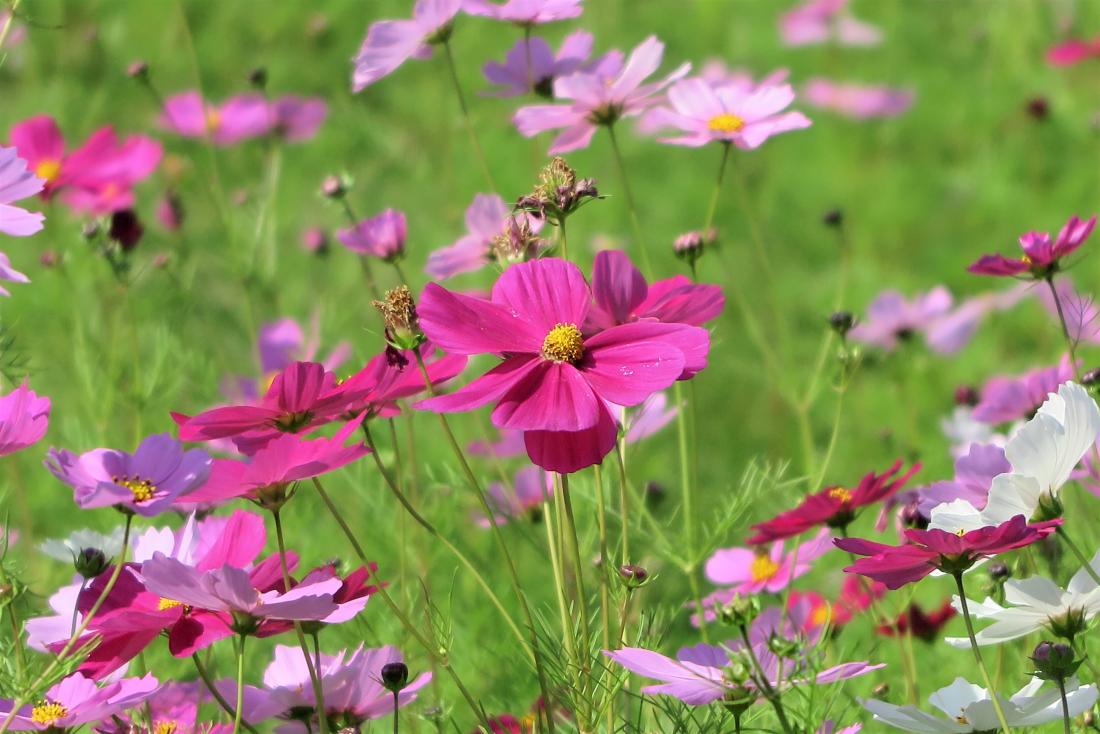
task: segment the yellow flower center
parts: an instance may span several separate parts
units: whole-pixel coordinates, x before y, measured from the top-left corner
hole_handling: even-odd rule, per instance
[[[221,114],[219,110],[212,108],[208,108],[205,112],[205,122],[208,133],[217,131],[221,124]]]
[[[965,715],[960,714],[954,718],[956,722],[963,725],[967,725],[970,723]]]
[[[708,126],[711,131],[717,132],[730,133],[737,132],[743,129],[745,125],[745,120],[736,114],[728,113],[724,113],[711,118],[708,122]]]
[[[848,490],[842,487],[835,487],[828,490],[828,496],[835,501],[842,503],[849,503],[852,499],[852,493]]]
[[[831,607],[829,603],[825,602],[814,608],[811,613],[810,621],[813,626],[823,626],[831,620]]]
[[[153,734],[173,734],[177,731],[178,723],[173,720],[165,720],[161,721],[157,721],[153,728]]]
[[[136,476],[132,477],[126,476],[116,476],[111,479],[115,484],[129,489],[132,493],[135,502],[142,502],[151,500],[158,487],[149,480]]]
[[[767,555],[760,554],[755,557],[751,565],[750,570],[751,577],[754,582],[760,582],[769,580],[775,576],[779,569],[779,564],[774,561]]]
[[[575,324],[567,323],[559,323],[551,329],[545,338],[542,349],[543,356],[547,359],[559,362],[567,362],[573,364],[579,362],[584,353],[582,334]]]
[[[51,182],[56,179],[59,174],[61,169],[61,165],[59,161],[51,159],[47,159],[38,163],[34,171],[36,176],[43,179],[47,182]]]
[[[160,598],[158,602],[158,611],[165,611],[182,606],[182,602],[166,598]]]
[[[1023,262],[1030,266],[1034,263],[1032,259],[1029,255],[1025,254],[1021,258]]]
[[[43,700],[32,708],[31,720],[34,723],[47,726],[51,726],[57,721],[67,716],[68,712],[65,707],[55,702],[47,700]]]

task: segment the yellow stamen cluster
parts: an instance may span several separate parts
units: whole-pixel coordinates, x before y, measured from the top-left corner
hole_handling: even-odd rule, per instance
[[[164,611],[182,606],[182,602],[166,598],[160,598],[158,602],[158,611]]]
[[[155,722],[153,729],[153,734],[175,734],[178,728],[178,722],[171,720],[163,720]]]
[[[62,705],[52,701],[47,700],[43,700],[32,708],[31,720],[34,723],[51,727],[54,723],[68,715],[67,709]]]
[[[965,715],[960,714],[954,718],[956,722],[963,725],[967,725],[970,723]]]
[[[851,501],[853,496],[850,491],[842,487],[835,487],[828,490],[828,496],[835,501],[842,503],[847,503]]]
[[[136,476],[113,476],[112,480],[114,484],[127,488],[131,491],[135,502],[142,502],[151,500],[158,487],[149,480]]]
[[[831,605],[826,602],[814,608],[811,613],[810,621],[813,626],[823,626],[831,620]]]
[[[61,165],[59,161],[51,159],[47,159],[38,163],[34,171],[35,175],[47,182],[51,182],[57,178],[61,169]]]
[[[716,132],[731,133],[738,132],[744,128],[745,124],[745,120],[736,114],[728,113],[724,113],[711,118],[708,122],[708,128],[712,131]]]
[[[755,557],[750,567],[750,571],[751,577],[754,582],[760,582],[769,580],[775,576],[779,569],[779,564],[774,561],[767,555],[760,554]]]
[[[217,131],[221,124],[221,113],[216,109],[210,108],[205,111],[205,122],[208,133]]]
[[[559,323],[552,328],[545,338],[542,349],[543,356],[547,359],[558,362],[578,363],[584,354],[582,334],[575,324],[567,323]]]

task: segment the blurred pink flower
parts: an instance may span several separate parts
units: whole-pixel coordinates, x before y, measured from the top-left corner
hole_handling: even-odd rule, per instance
[[[10,726],[11,731],[64,731],[100,721],[139,705],[157,690],[159,683],[150,673],[142,678],[121,678],[101,686],[78,672],[64,678],[46,691],[42,699],[36,704],[28,704],[17,711]],[[0,700],[0,718],[6,717],[12,710],[13,702],[9,700]]]
[[[528,45],[521,39],[507,52],[504,62],[488,61],[483,67],[483,74],[488,81],[496,86],[484,93],[492,96],[509,97],[533,93],[545,97],[552,97],[554,81],[582,69],[591,54],[593,43],[592,34],[582,30],[567,35],[556,55],[543,38],[531,37]],[[599,58],[594,64],[601,63]]]
[[[881,42],[883,33],[876,27],[853,17],[846,11],[850,0],[810,0],[783,14],[780,19],[780,32],[783,42],[789,46],[801,46],[833,41],[844,46],[873,46]]]
[[[6,253],[0,252],[0,282],[29,283],[30,279],[23,273],[13,268]],[[0,286],[0,295],[7,297],[11,295],[4,287]]]
[[[1090,236],[1097,222],[1096,215],[1085,221],[1076,216],[1072,216],[1052,241],[1050,233],[1031,231],[1020,236],[1019,243],[1024,254],[1018,258],[1007,258],[999,254],[986,254],[967,268],[970,273],[999,276],[1014,276],[1027,273],[1034,279],[1047,279],[1060,268],[1061,259],[1075,252]]]
[[[489,263],[492,249],[492,240],[502,234],[515,216],[525,218],[532,231],[536,233],[540,231],[544,223],[542,219],[523,213],[512,214],[512,209],[499,195],[479,193],[466,211],[465,218],[467,233],[452,244],[435,250],[429,254],[424,271],[434,278],[441,280],[463,273],[477,270]]]
[[[754,78],[753,74],[744,69],[731,69],[725,61],[717,58],[712,58],[703,63],[697,76],[715,88],[726,87],[732,87],[745,92],[749,92],[757,88],[778,86],[786,83],[789,76],[789,70],[784,68],[778,69],[763,77],[758,81]]]
[[[324,100],[319,98],[305,98],[293,95],[287,95],[277,99],[270,104],[275,133],[288,142],[299,142],[312,139],[327,116],[327,106]]]
[[[442,41],[450,35],[453,19],[461,9],[461,0],[417,0],[413,10],[413,18],[408,20],[382,20],[372,24],[353,62],[352,91],[358,92],[394,71],[410,58],[425,59],[431,56],[431,45]]]
[[[822,78],[814,78],[807,82],[802,89],[802,98],[812,106],[833,111],[848,117],[861,120],[876,118],[900,116],[910,108],[916,95],[912,90],[837,82]]]
[[[493,482],[487,487],[488,501],[493,513],[492,521],[499,525],[503,525],[513,520],[540,516],[542,504],[553,495],[553,481],[551,475],[537,466],[526,466],[516,472],[511,486],[506,487],[502,482]],[[487,528],[491,525],[489,518],[481,516],[477,521],[480,526]]]
[[[9,455],[36,443],[44,436],[47,430],[51,406],[50,398],[37,395],[25,382],[5,395],[0,396],[0,456]]]
[[[405,213],[390,208],[385,210],[377,215],[360,221],[352,227],[338,230],[335,236],[343,245],[353,252],[363,255],[369,255],[390,262],[400,258],[404,255],[407,232],[407,223]]]
[[[1095,59],[1100,58],[1100,35],[1090,40],[1070,40],[1057,44],[1047,52],[1047,62],[1055,66],[1064,66],[1073,65],[1089,59]]]
[[[1076,290],[1068,277],[1061,277],[1054,283],[1058,297],[1057,303],[1049,288],[1041,287],[1036,290],[1036,294],[1042,304],[1053,318],[1059,319],[1058,306],[1060,305],[1070,337],[1075,341],[1093,344],[1100,344],[1100,311],[1092,297],[1083,295]]]
[[[491,2],[487,0],[463,0],[462,10],[471,15],[488,17],[526,27],[579,17],[582,13],[581,0],[506,0],[502,3]]]
[[[548,130],[562,129],[549,148],[550,155],[587,147],[599,126],[611,125],[623,118],[637,116],[657,102],[656,94],[689,72],[691,65],[686,63],[658,82],[643,83],[661,64],[665,45],[654,36],[650,36],[635,48],[624,63],[618,58],[612,58],[600,68],[589,72],[582,71],[556,80],[554,84],[554,98],[569,101],[565,104],[527,106],[519,109],[514,116],[514,121],[522,136],[531,137]]]
[[[28,171],[27,162],[19,157],[17,149],[13,147],[0,147],[0,232],[12,236],[29,236],[43,229],[44,214],[34,212],[30,212],[20,207],[12,206],[13,202],[32,196],[42,191],[47,182]],[[3,264],[7,266],[7,259],[5,255]],[[5,280],[16,280],[8,276]],[[24,280],[17,282],[27,282],[23,276]],[[5,290],[2,295],[8,295]]]
[[[1074,366],[1066,354],[1056,366],[1035,369],[1017,376],[999,376],[991,378],[982,388],[979,402],[975,407],[972,414],[974,419],[989,424],[996,424],[1029,418],[1046,400],[1049,393],[1057,392],[1060,385],[1074,378]]]
[[[231,145],[248,139],[265,136],[271,131],[275,123],[275,116],[266,98],[260,93],[249,93],[232,97],[219,105],[205,101],[197,91],[189,91],[168,97],[160,121],[165,128],[185,137],[204,139],[208,138],[218,145]]]

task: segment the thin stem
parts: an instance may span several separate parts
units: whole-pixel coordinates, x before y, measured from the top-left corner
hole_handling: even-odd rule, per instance
[[[1054,283],[1052,275],[1045,277],[1045,280],[1051,293],[1070,357],[1073,370],[1077,382],[1081,383],[1081,376],[1079,367],[1076,356],[1076,350],[1077,342],[1071,335],[1068,326],[1060,296]]]
[[[773,707],[783,731],[789,734],[793,732],[778,695],[768,679],[766,674],[757,657],[751,643],[746,625],[740,625],[741,636],[753,666],[757,673],[758,680],[765,697]]]
[[[450,76],[459,104],[466,128],[476,155],[482,168],[487,183],[491,191],[497,191],[488,162],[477,136],[476,131],[469,113],[468,107],[457,72],[452,49],[449,39],[443,42],[444,54]]]
[[[1010,734],[1011,729],[1007,722],[1000,700],[994,688],[993,683],[978,646],[969,609],[961,572],[955,572],[954,576],[959,594],[960,603],[968,635],[975,659],[982,674],[984,682],[988,690],[1001,728],[1004,734]]]
[[[1091,562],[1084,555],[1078,546],[1072,540],[1062,526],[1059,526],[1056,531],[1063,542],[1071,551],[1082,565],[1083,568],[1096,583],[1100,585],[1100,576],[1092,566]]]
[[[70,636],[75,634],[79,612],[79,607],[74,605],[70,627]],[[82,577],[82,579],[78,593],[76,598],[78,599],[84,592],[87,586],[88,579]],[[15,649],[21,651],[21,646],[17,644]],[[18,640],[18,636],[16,636],[15,640]]]
[[[625,643],[630,601],[634,590],[628,587],[624,595],[619,614],[620,618],[620,622],[618,644],[616,649],[620,649],[624,647]]]
[[[570,545],[570,553],[572,557],[576,588],[578,613],[581,621],[582,638],[586,652],[590,646],[590,634],[587,609],[588,599],[584,583],[583,562],[572,504],[568,474],[559,474],[561,493],[562,506],[564,510],[565,532]]]
[[[574,685],[579,692],[581,688],[581,682],[579,677],[581,668],[576,649],[572,625],[570,620],[569,607],[565,595],[565,584],[558,544],[556,538],[554,518],[550,510],[550,498],[545,496],[543,504],[544,525],[546,529],[548,548],[555,585],[555,592],[567,657],[572,666],[575,678]]]
[[[12,0],[9,9],[9,13],[2,28],[0,28],[0,51],[2,51],[5,42],[13,25],[16,11],[20,3],[20,0]]]
[[[244,657],[247,635],[241,634],[238,641],[237,650],[236,699],[235,712],[233,726],[233,734],[238,734],[241,727],[243,704],[244,674]]]
[[[636,242],[636,247],[641,251],[643,264],[646,275],[652,275],[653,270],[648,249],[645,244],[645,240],[638,215],[635,200],[632,193],[624,161],[615,131],[614,123],[606,126],[609,135],[617,166],[620,174],[622,186],[627,203],[631,222]]]
[[[219,705],[233,720],[237,720],[237,709],[225,699],[225,698],[217,689],[211,676],[196,652],[191,657],[201,680],[210,694]],[[240,722],[240,726],[252,734],[259,734],[255,727],[241,717]]]
[[[399,734],[399,691],[394,689],[393,694],[393,734]]]
[[[616,451],[616,455],[618,466],[621,535],[621,563],[630,564],[629,529],[629,509],[628,484],[625,461],[625,438],[620,438]]]
[[[321,734],[326,734],[328,726],[323,688],[319,670],[315,668],[300,621],[294,621],[293,625],[309,674],[315,698],[315,702]],[[289,591],[292,587],[286,556],[286,549],[280,511],[273,509],[272,514],[274,519],[280,562],[285,590]],[[244,639],[242,635],[241,645],[243,651]]]
[[[688,549],[687,558],[696,559],[695,532],[694,496],[692,482],[692,474],[689,458],[688,426],[686,412],[689,406],[684,402],[682,385],[678,381],[673,388],[677,407],[677,424],[681,489],[683,497],[683,519],[685,542]],[[709,634],[707,628],[700,587],[696,577],[697,563],[693,561],[685,564],[683,569],[686,575],[699,616],[700,624],[699,629],[704,642],[709,643]]]
[[[566,224],[566,216],[560,216],[557,220],[559,235],[559,239],[561,250],[561,257],[566,260],[569,260]]]
[[[1058,678],[1057,681],[1062,705],[1064,734],[1071,734],[1071,720],[1065,686],[1065,682],[1063,678]]]
[[[720,198],[722,184],[731,148],[731,144],[727,142],[723,142],[721,160],[714,188],[708,209],[702,233],[705,239],[707,231],[712,227]],[[694,270],[694,262],[692,262],[692,267]]]
[[[609,649],[611,636],[609,574],[612,570],[608,567],[610,562],[607,549],[607,534],[605,500],[603,486],[601,466],[597,463],[594,468],[597,497],[597,514],[600,560],[600,587],[601,617],[603,629],[602,643],[605,649]]]

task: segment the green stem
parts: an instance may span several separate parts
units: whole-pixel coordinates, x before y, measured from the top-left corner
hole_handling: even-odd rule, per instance
[[[646,246],[644,237],[637,211],[636,203],[631,190],[623,156],[618,142],[614,124],[608,124],[607,128],[628,207],[630,219],[636,242],[636,247],[640,250],[646,276],[652,275],[653,270],[649,252]]]
[[[1056,531],[1063,542],[1071,551],[1082,565],[1083,569],[1089,574],[1093,581],[1100,585],[1100,576],[1092,566],[1090,561],[1086,558],[1078,546],[1072,540],[1062,526],[1059,526]]]
[[[1063,334],[1070,357],[1073,370],[1077,382],[1081,383],[1081,376],[1079,367],[1076,356],[1076,351],[1077,343],[1070,333],[1059,294],[1054,284],[1053,275],[1048,275],[1045,280],[1052,296]]]
[[[712,226],[716,214],[720,196],[722,184],[731,148],[731,144],[723,141],[722,146],[723,151],[714,189],[711,198],[702,232],[704,238]],[[694,268],[694,261],[691,266]]]
[[[559,474],[562,506],[564,510],[564,517],[566,537],[570,545],[570,553],[572,557],[577,597],[577,610],[580,618],[583,642],[586,652],[590,647],[590,634],[587,609],[588,600],[584,580],[584,564],[579,543],[577,528],[572,504],[569,480],[569,474]]]
[[[687,577],[700,620],[699,628],[704,642],[709,643],[709,636],[707,628],[700,587],[696,577],[697,565],[694,561],[697,555],[697,549],[695,545],[695,529],[694,496],[689,458],[688,426],[686,413],[688,406],[684,400],[681,382],[676,382],[674,388],[674,393],[677,406],[677,422],[681,488],[683,496],[683,519],[685,543],[688,549],[686,556],[693,561],[685,564],[683,569]]]
[[[196,652],[191,657],[201,680],[208,691],[221,708],[228,714],[231,719],[237,720],[236,708],[226,700],[222,694],[218,691],[211,676],[201,661],[201,660]],[[242,715],[240,722],[240,726],[252,734],[259,734],[257,730],[248,721],[244,720]]]
[[[1058,677],[1057,681],[1062,705],[1064,734],[1071,734],[1071,720],[1066,692],[1064,679]]]
[[[247,635],[242,634],[239,637],[237,648],[236,701],[233,728],[233,734],[238,734],[241,727],[242,720],[244,677],[244,657]],[[323,711],[320,716],[323,720]],[[324,726],[322,723],[322,732]]]
[[[1011,729],[1007,722],[1000,700],[994,688],[992,680],[982,657],[980,649],[977,643],[961,572],[955,572],[954,576],[959,594],[960,603],[968,635],[976,662],[979,668],[988,691],[1001,728],[1004,734],[1011,734]]]
[[[616,450],[616,455],[618,466],[621,539],[621,563],[630,564],[629,527],[629,511],[628,482],[625,461],[625,439],[620,437]]]
[[[560,216],[557,220],[559,235],[559,240],[561,248],[561,257],[566,260],[569,260],[567,235],[566,226],[566,216]]]
[[[787,718],[778,693],[771,684],[753,649],[746,625],[740,625],[740,633],[753,667],[757,672],[758,679],[763,694],[775,711],[780,724],[784,732],[788,734],[794,734]]]
[[[20,3],[20,0],[12,0],[9,9],[9,14],[2,28],[0,28],[0,52],[1,52],[9,34],[10,30],[13,25],[16,11]]]
[[[466,128],[476,155],[482,168],[487,183],[491,191],[497,191],[488,161],[479,141],[476,131],[469,113],[468,107],[457,72],[452,49],[449,39],[443,42],[444,54],[450,76],[459,104]]]

